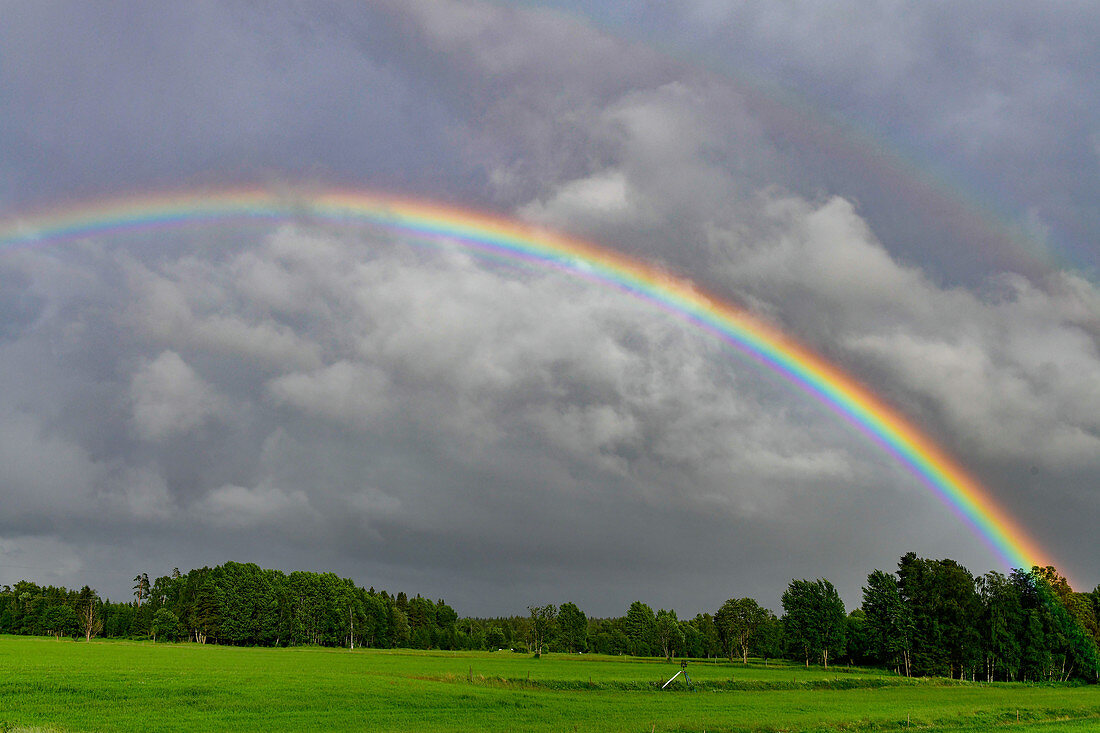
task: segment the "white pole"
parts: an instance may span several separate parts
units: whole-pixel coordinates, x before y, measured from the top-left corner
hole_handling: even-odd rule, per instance
[[[680,670],[671,678],[663,685],[661,689],[664,689],[681,674],[683,673],[683,670]]]

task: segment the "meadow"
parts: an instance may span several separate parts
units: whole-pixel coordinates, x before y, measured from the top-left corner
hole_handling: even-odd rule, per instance
[[[679,662],[590,655],[549,654],[537,659],[527,654],[319,648],[256,648],[1,636],[0,641],[0,731],[390,730],[455,731],[847,731],[916,729],[952,731],[1007,730],[1077,731],[1100,730],[1100,686],[959,683],[943,679],[908,680],[877,670],[840,667],[825,669],[776,663],[690,660],[691,689],[678,680],[663,691],[659,686],[679,669]]]

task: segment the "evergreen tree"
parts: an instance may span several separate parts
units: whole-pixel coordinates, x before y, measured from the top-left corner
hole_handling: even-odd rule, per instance
[[[911,654],[914,629],[911,610],[901,597],[895,577],[880,570],[875,570],[868,577],[867,586],[863,588],[863,603],[869,648],[879,661],[894,667],[899,674],[911,675]]]
[[[636,656],[648,656],[653,654],[656,626],[656,619],[651,607],[640,601],[635,601],[630,606],[623,623],[623,631],[629,640],[630,646],[630,653]]]

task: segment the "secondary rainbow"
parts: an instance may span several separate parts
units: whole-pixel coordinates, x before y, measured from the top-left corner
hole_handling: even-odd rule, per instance
[[[651,302],[715,336],[827,406],[884,449],[942,501],[988,545],[1008,568],[1050,564],[1047,555],[995,501],[990,493],[940,446],[861,383],[804,345],[740,307],[701,290],[690,281],[643,262],[589,242],[497,216],[412,199],[350,190],[326,190],[283,195],[256,188],[211,190],[122,197],[51,209],[0,223],[0,251],[92,237],[98,235],[232,223],[311,222],[381,227],[423,238],[445,240],[472,251],[556,268],[586,279],[609,285]]]

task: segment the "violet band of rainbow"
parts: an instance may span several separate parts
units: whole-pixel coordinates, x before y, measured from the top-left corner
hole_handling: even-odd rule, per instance
[[[263,188],[191,191],[112,198],[52,209],[0,223],[0,249],[32,247],[102,235],[233,223],[310,221],[383,227],[421,237],[445,239],[470,250],[562,270],[582,278],[619,289],[660,307],[719,339],[747,357],[773,371],[847,421],[899,463],[946,506],[1011,569],[1051,564],[1046,554],[1013,517],[997,504],[991,491],[974,478],[936,442],[853,377],[812,350],[738,306],[702,291],[688,280],[612,250],[582,240],[500,217],[414,199],[350,190],[330,190],[279,195]]]

